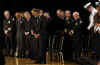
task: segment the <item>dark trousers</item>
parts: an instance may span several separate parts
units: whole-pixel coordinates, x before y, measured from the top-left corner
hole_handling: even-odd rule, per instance
[[[12,35],[12,32],[8,32],[8,33],[9,34],[5,35],[5,41],[6,51],[7,55],[11,55],[9,54],[12,53],[12,51],[14,48]]]
[[[2,49],[0,49],[0,65],[5,65],[5,59],[3,55]]]
[[[63,47],[64,59],[67,60],[71,60],[72,58],[72,37],[66,34],[64,38],[64,43]]]
[[[82,48],[82,44],[81,37],[79,35],[74,37],[72,46],[73,50],[73,56],[74,60],[77,59],[79,59],[81,55]]]
[[[17,44],[16,45],[16,52],[18,52],[18,56],[22,56],[23,54],[23,45],[25,45],[24,42],[25,44],[24,39],[24,35],[20,33],[17,33],[16,40]]]
[[[29,55],[31,59],[36,60],[40,59],[40,57],[42,54],[41,55],[40,42],[40,38],[37,39],[33,38],[32,37],[31,42],[29,46]]]
[[[96,48],[96,59],[99,60],[100,60],[100,34],[98,33],[96,33],[95,36],[96,36],[94,42],[95,40]]]

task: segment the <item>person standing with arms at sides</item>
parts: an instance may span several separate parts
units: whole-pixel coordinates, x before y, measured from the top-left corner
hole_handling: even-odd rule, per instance
[[[25,19],[24,24],[24,36],[25,44],[22,46],[24,46],[25,54],[28,54],[28,57],[31,57],[35,54],[32,52],[34,49],[34,47],[32,47],[34,43],[33,42],[32,40],[31,42],[31,36],[33,32],[34,34],[34,29],[33,29],[30,27],[35,25],[32,25],[33,20],[30,13],[27,11],[25,11],[24,14]]]
[[[81,38],[82,34],[83,30],[82,32],[83,28],[82,30],[83,26],[83,23],[82,25],[83,21],[81,19],[79,15],[79,12],[73,12],[73,18],[74,22],[73,31],[69,33],[71,34],[69,35],[73,35],[73,41],[72,45],[73,51],[73,60],[78,61],[80,59],[82,48],[82,42]]]
[[[72,35],[68,34],[73,30],[73,20],[71,16],[71,11],[67,10],[65,12],[65,18],[64,31],[64,59],[67,60],[71,60],[72,56],[72,39]],[[71,50],[70,53],[69,48]],[[65,52],[68,52],[68,53]]]
[[[23,13],[19,12],[17,12],[15,13],[16,21],[16,43],[17,41],[16,46],[16,56],[21,57],[23,57],[24,53],[23,52],[24,38],[24,20]]]

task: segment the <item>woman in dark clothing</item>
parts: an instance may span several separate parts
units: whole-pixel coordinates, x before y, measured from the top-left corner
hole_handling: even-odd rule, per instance
[[[23,49],[22,51],[23,47],[23,43],[25,43],[23,41],[24,37],[23,39],[24,35],[23,32],[24,34],[24,23],[23,25],[24,20],[21,15],[22,14],[18,12],[15,14],[16,18],[16,32],[17,30],[16,35],[16,41],[17,43],[16,52],[19,54],[17,55],[21,57],[23,54]]]

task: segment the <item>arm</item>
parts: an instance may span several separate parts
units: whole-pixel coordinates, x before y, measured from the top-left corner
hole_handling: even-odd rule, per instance
[[[87,9],[90,4],[91,6],[91,2],[90,2],[83,6],[85,9]]]
[[[88,30],[90,30],[94,25],[94,16],[96,15],[97,11],[95,8],[92,8],[92,10],[91,14],[89,18],[90,24],[89,22]]]

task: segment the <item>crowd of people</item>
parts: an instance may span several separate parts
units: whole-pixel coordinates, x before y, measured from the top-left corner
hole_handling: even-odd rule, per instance
[[[10,11],[6,10],[5,12],[4,10],[4,15],[5,19],[3,20],[3,24],[4,38],[5,42],[6,54],[4,55],[8,56],[17,57],[21,57],[30,58],[34,60],[37,60],[37,63],[40,63],[45,64],[46,62],[46,52],[48,51],[50,52],[50,56],[52,57],[52,53],[57,52],[59,55],[60,53],[58,52],[63,52],[64,58],[66,60],[72,59],[75,60],[79,60],[82,55],[83,54],[88,57],[89,48],[91,48],[94,53],[95,51],[96,55],[96,59],[99,60],[100,58],[99,46],[100,36],[100,21],[99,17],[100,9],[100,3],[96,3],[96,8],[94,8],[90,3],[87,4],[83,7],[89,10],[88,11],[92,14],[90,14],[90,23],[88,27],[84,27],[84,22],[80,16],[80,13],[76,11],[74,12],[69,11],[71,10],[62,11],[64,10],[58,9],[56,12],[56,16],[52,17],[51,17],[49,13],[44,11],[40,9],[36,9],[34,8],[30,11],[32,12],[26,11],[17,12],[13,15],[15,16],[11,16]],[[88,42],[90,38],[86,38],[85,34],[84,33],[84,29],[86,29],[92,32],[90,35],[91,35],[93,43],[89,43]],[[91,45],[92,47],[92,48],[90,47]],[[92,36],[93,34],[93,38]],[[52,58],[51,59],[52,61]]]

